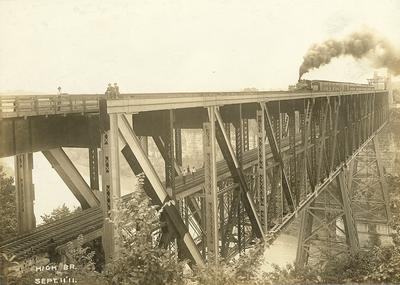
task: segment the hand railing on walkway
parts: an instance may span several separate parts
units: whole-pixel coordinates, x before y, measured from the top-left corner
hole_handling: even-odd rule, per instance
[[[48,115],[63,114],[78,113],[99,112],[99,99],[104,97],[104,95],[49,95],[31,96],[0,96],[0,119],[4,118],[23,117],[41,115]]]

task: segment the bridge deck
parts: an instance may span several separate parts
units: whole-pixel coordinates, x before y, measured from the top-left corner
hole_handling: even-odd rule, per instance
[[[118,99],[112,99],[107,101],[107,108],[109,113],[132,113],[148,111],[216,106],[235,104],[257,103],[263,101],[281,101],[324,97],[345,96],[357,94],[367,94],[384,92],[385,91],[354,91],[332,92],[305,92],[271,91],[235,92],[193,92],[171,93],[152,93],[130,94],[121,94]],[[99,113],[99,99],[106,99],[105,95],[93,94],[87,94],[79,95],[67,94],[65,95],[32,95],[10,96],[0,96],[0,119],[7,118],[74,114],[95,113]]]

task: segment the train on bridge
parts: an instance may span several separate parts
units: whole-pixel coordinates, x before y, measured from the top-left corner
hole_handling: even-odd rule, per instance
[[[297,81],[299,82],[295,85],[289,86],[289,91],[305,91],[310,92],[308,91],[323,92],[330,92],[351,91],[362,91],[375,90],[375,86],[368,84],[353,83],[345,82],[341,82],[322,80],[303,80],[305,79]]]

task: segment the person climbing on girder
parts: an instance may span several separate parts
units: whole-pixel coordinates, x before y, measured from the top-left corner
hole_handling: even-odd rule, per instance
[[[49,263],[58,263],[58,254],[56,250],[57,245],[54,239],[52,238],[51,238],[48,243],[47,250],[47,254],[49,259]]]

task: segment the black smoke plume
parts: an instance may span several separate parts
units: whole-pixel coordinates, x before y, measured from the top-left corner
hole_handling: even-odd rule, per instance
[[[333,58],[349,55],[357,59],[365,58],[369,59],[372,64],[375,68],[387,68],[394,75],[400,75],[400,51],[393,46],[388,40],[375,33],[368,31],[354,32],[341,40],[331,39],[321,43],[312,45],[304,57],[304,60],[299,70],[299,79],[306,73],[311,70],[330,63]]]

